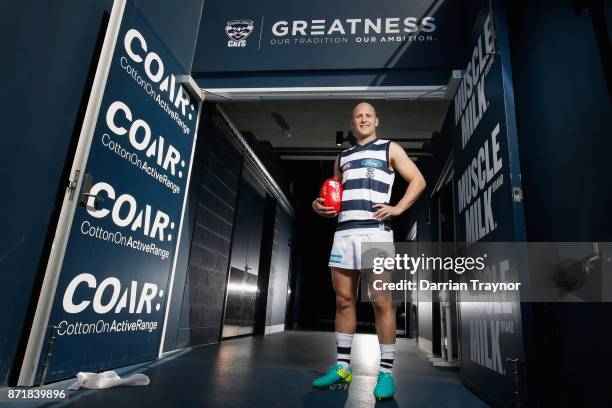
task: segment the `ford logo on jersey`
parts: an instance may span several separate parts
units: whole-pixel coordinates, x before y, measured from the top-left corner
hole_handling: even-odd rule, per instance
[[[368,167],[374,167],[379,168],[383,165],[381,161],[374,159],[366,159],[361,161],[361,165]]]

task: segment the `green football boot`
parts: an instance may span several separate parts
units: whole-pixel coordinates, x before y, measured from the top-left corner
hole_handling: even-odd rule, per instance
[[[340,364],[336,364],[328,369],[327,373],[319,377],[313,381],[313,387],[320,389],[326,389],[337,390],[342,389],[347,390],[352,380],[352,373],[350,369],[346,369]]]
[[[392,375],[389,373],[383,372],[379,372],[376,386],[374,390],[374,395],[377,400],[387,400],[392,399],[395,391],[394,383]]]

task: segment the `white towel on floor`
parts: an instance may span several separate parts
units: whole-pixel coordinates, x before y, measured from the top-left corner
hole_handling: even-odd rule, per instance
[[[103,389],[123,385],[148,385],[150,382],[149,378],[143,374],[134,374],[126,378],[122,378],[114,371],[108,371],[100,373],[81,372],[77,373],[77,380],[69,386],[68,390],[78,390],[79,388],[98,389]]]

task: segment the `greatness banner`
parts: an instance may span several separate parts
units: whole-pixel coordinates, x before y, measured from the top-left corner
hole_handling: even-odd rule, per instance
[[[345,69],[446,69],[460,66],[464,43],[470,34],[464,33],[459,2],[448,0],[385,0],[356,2],[352,0],[312,0],[304,2],[238,0],[232,2],[232,8],[221,2],[205,2],[192,72],[212,72],[302,70]]]

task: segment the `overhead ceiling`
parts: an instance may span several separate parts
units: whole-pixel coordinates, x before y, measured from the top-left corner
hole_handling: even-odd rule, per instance
[[[220,104],[234,124],[242,132],[252,132],[259,141],[268,141],[283,159],[334,160],[338,151],[351,145],[345,141],[342,148],[336,145],[336,131],[344,131],[345,137],[350,129],[350,114],[357,101],[353,100],[319,100],[286,101],[228,102]],[[373,102],[380,122],[377,132],[378,138],[391,139],[402,145],[413,159],[431,155],[428,149],[433,133],[440,130],[449,104],[449,100],[395,100],[391,101],[379,100]],[[280,115],[289,127],[289,132],[284,132],[273,117],[272,113]]]
[[[325,100],[338,99],[343,100],[356,99],[381,100],[415,100],[450,99],[458,84],[459,71],[453,71],[448,84],[439,85],[385,86],[380,85],[364,86],[339,86],[328,87],[324,86],[312,87],[277,87],[267,88],[263,87],[249,88],[205,88],[201,90],[209,101],[242,101],[285,100]]]

